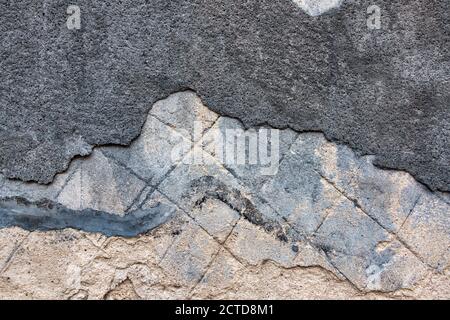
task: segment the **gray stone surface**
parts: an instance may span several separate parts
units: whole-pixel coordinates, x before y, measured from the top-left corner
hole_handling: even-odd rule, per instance
[[[297,140],[281,163],[277,175],[265,183],[261,189],[261,196],[274,207],[279,214],[284,217],[298,230],[305,235],[310,235],[316,231],[319,226],[330,213],[340,207],[343,200],[348,201],[339,192],[328,183],[316,172],[309,167],[304,165],[301,158],[296,154],[297,146]]]
[[[185,229],[177,236],[161,261],[160,266],[164,272],[173,276],[173,281],[170,285],[179,287],[181,292],[185,291],[189,292],[201,280],[211,261],[217,253],[220,247],[217,242],[215,242],[211,236],[191,220],[184,227]],[[178,297],[175,294],[173,298]]]
[[[208,107],[220,114],[239,118],[247,126],[265,123],[274,126],[302,131],[323,131],[328,138],[346,143],[360,153],[374,155],[377,166],[405,170],[434,190],[450,191],[449,150],[450,129],[449,116],[449,1],[403,0],[380,0],[376,2],[382,11],[381,30],[370,30],[367,26],[367,9],[374,1],[340,1],[280,0],[241,1],[237,0],[152,0],[76,1],[81,10],[81,30],[70,30],[66,27],[68,0],[47,0],[43,1],[0,1],[1,66],[0,71],[0,168],[6,177],[49,183],[57,172],[64,171],[73,156],[89,154],[92,146],[107,144],[127,145],[139,135],[147,114],[153,104],[171,93],[189,88],[196,91]]]
[[[325,251],[331,262],[340,272],[359,288],[363,290],[372,290],[393,291],[411,286],[425,275],[426,266],[410,251],[393,239],[389,233],[359,209],[352,206],[349,201],[346,207],[330,215],[318,230],[314,238],[314,243]]]
[[[357,203],[360,207],[385,228],[392,232],[396,232],[411,212],[422,194],[426,193],[425,188],[416,182],[409,174],[399,171],[390,171],[380,170],[373,166],[373,156],[359,157],[348,147],[327,141],[320,133],[301,134],[292,149],[295,154],[295,163],[300,167],[306,167],[320,175],[322,179],[348,199]]]
[[[281,130],[279,133],[279,152],[273,172],[270,164],[263,164],[259,155],[256,164],[249,164],[250,157],[246,154],[245,163],[237,163],[237,144],[236,140],[243,137],[247,134],[258,134],[260,129],[271,129],[266,127],[262,127],[255,129],[246,130],[241,121],[227,117],[220,117],[208,132],[203,136],[202,143],[203,149],[213,156],[236,177],[257,194],[264,184],[272,175],[278,171],[279,163],[288,153],[291,146],[299,135],[292,130]],[[230,148],[234,150],[234,161],[228,161],[227,152]],[[235,139],[223,139],[227,132]],[[223,141],[220,149],[217,148],[218,141]],[[230,130],[238,130],[231,134],[227,131]],[[268,150],[272,148],[272,146],[268,146]],[[267,138],[270,139],[269,133]],[[268,155],[267,159],[271,159]]]
[[[58,202],[74,210],[81,210],[87,208],[111,213],[122,214],[128,210],[132,205],[135,199],[145,187],[145,182],[141,180],[126,169],[107,158],[100,150],[95,150],[89,158],[81,162],[71,175],[70,179],[62,189],[57,198]]]
[[[240,214],[231,208],[226,204],[216,199],[209,199],[198,208],[192,212],[193,219],[211,235],[217,239],[221,243],[225,242],[236,224],[240,218]]]
[[[439,269],[444,269],[450,264],[450,231],[448,223],[450,219],[450,207],[433,195],[426,194],[421,197],[412,213],[404,223],[399,233],[400,238],[419,256],[430,265]]]
[[[190,141],[185,141],[185,137],[152,116],[149,116],[143,128],[142,135],[128,147],[109,147],[101,148],[104,154],[122,165],[126,167],[142,179],[153,185],[157,185],[175,164],[172,160],[170,151],[176,146],[180,146],[180,158],[186,154],[190,149]]]
[[[182,94],[176,95],[171,95],[167,98],[154,104],[150,112],[151,116],[152,115],[170,127],[174,129],[185,138],[190,139],[194,142],[197,142],[202,136],[214,123],[219,118],[217,114],[204,105],[200,98],[193,91],[186,91]],[[194,131],[198,128],[198,132]],[[199,128],[195,127],[198,124]]]

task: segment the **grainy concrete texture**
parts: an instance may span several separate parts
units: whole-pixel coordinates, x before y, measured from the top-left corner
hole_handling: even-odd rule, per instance
[[[241,119],[246,127],[263,124],[300,131],[321,131],[331,140],[345,143],[362,155],[373,155],[376,166],[407,171],[434,191],[450,191],[450,147],[449,74],[450,2],[444,0],[172,0],[42,0],[0,0],[0,107],[0,168],[6,177],[49,184],[57,172],[64,172],[73,156],[90,154],[93,146],[114,144],[127,145],[138,136],[150,108],[157,101],[181,90],[192,89],[216,113]],[[81,29],[69,30],[66,26],[68,6],[75,4],[81,9]],[[375,4],[381,8],[381,29],[373,30],[367,27],[367,9]]]
[[[355,299],[450,299],[450,203],[448,193],[431,191],[406,172],[380,169],[373,165],[374,156],[360,156],[347,146],[328,141],[322,133],[298,133],[290,129],[279,130],[280,161],[272,175],[263,174],[260,165],[224,163],[218,153],[216,135],[228,129],[242,129],[241,134],[248,134],[241,121],[212,112],[193,91],[182,91],[157,102],[146,117],[140,136],[128,146],[104,146],[94,148],[90,156],[73,160],[66,172],[57,175],[51,184],[45,185],[0,177],[0,298],[99,299],[173,299],[177,298],[292,299],[320,298]],[[202,135],[194,134],[199,123]]]

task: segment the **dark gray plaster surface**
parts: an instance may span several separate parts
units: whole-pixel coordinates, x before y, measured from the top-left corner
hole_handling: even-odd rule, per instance
[[[73,156],[90,153],[90,146],[106,144],[128,144],[137,136],[153,103],[171,93],[188,88],[196,91],[211,109],[221,114],[239,118],[247,126],[265,123],[278,127],[290,127],[299,131],[323,131],[329,139],[346,143],[361,153],[376,155],[376,164],[382,167],[406,170],[434,190],[450,191],[450,110],[449,1],[409,0],[344,1],[341,7],[317,17],[309,16],[290,0],[119,0],[104,1],[72,0],[0,0],[0,168],[7,177],[49,183],[56,173],[64,170]],[[382,10],[382,30],[368,30],[366,8],[376,3]],[[66,27],[67,7],[74,4],[81,7],[81,30],[70,30]]]
[[[101,233],[107,236],[133,237],[148,232],[171,219],[176,212],[173,208],[163,204],[144,210],[137,210],[129,213],[123,216],[115,215],[105,212],[90,209],[80,210],[72,210],[50,200],[43,200],[36,202],[31,202],[23,198],[17,197],[0,199],[0,228],[5,228],[17,226],[30,231],[41,230],[39,231],[58,230],[67,228],[71,228],[88,232],[94,232]]]

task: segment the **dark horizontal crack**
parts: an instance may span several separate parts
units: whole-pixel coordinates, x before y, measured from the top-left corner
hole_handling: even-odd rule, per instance
[[[42,231],[59,230],[67,228],[71,228],[83,231],[103,234],[109,237],[115,236],[128,237],[134,237],[148,232],[152,230],[166,222],[174,216],[175,212],[174,208],[161,203],[149,209],[133,211],[123,216],[112,214],[107,212],[90,209],[78,210],[70,209],[60,204],[50,200],[42,200],[33,202],[21,197],[12,197],[0,199],[0,228],[5,228],[17,226],[30,231]]]

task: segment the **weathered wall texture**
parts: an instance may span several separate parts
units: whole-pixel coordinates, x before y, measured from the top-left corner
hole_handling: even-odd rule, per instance
[[[59,174],[49,186],[10,180],[0,176],[0,298],[105,299],[141,298],[145,299],[204,298],[450,298],[450,199],[448,193],[432,192],[406,172],[380,169],[373,165],[371,156],[359,156],[346,146],[327,141],[321,133],[297,133],[289,129],[279,131],[280,164],[271,175],[263,174],[261,166],[224,164],[216,150],[217,134],[231,128],[243,128],[241,121],[216,114],[208,109],[193,91],[184,91],[157,102],[148,115],[140,136],[127,147],[107,146],[95,148],[89,157],[74,160],[66,172]],[[173,149],[179,153],[174,162]],[[201,123],[201,135],[195,132]]]
[[[342,298],[450,299],[450,1],[444,0],[83,0],[0,0],[0,298],[101,299],[142,299],[209,298],[260,299]],[[81,28],[67,28],[67,6],[76,4],[81,10]],[[248,137],[240,153],[227,158],[236,141],[221,140],[232,128],[237,138]],[[256,152],[251,142],[254,136],[265,143],[265,163],[250,163]],[[367,8],[377,4],[382,18],[379,28],[369,28]],[[239,162],[242,155],[249,163]]]

